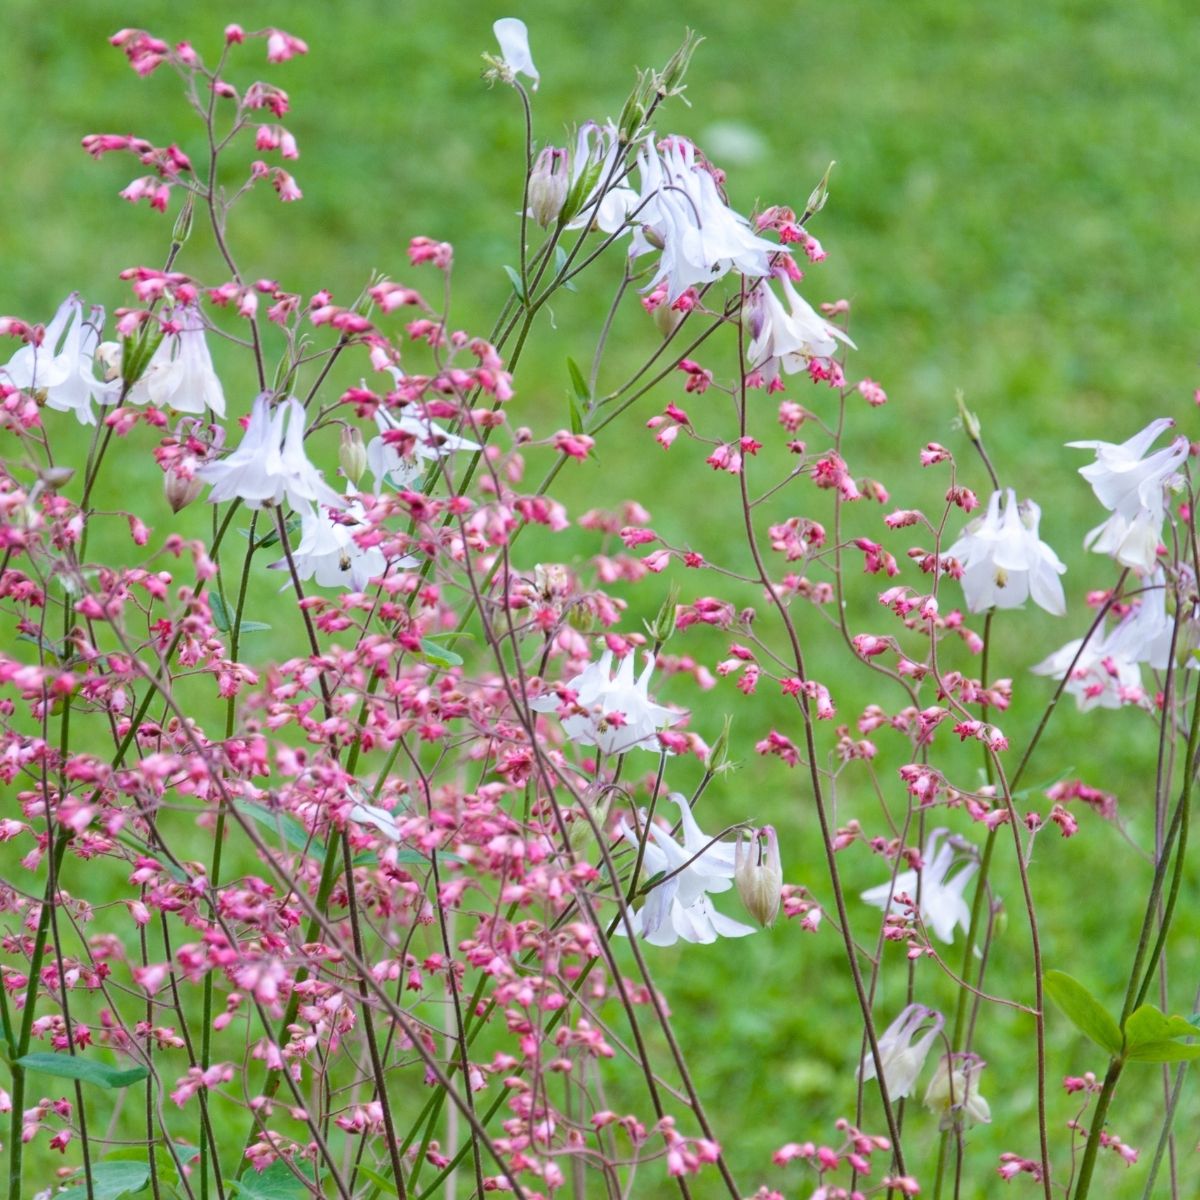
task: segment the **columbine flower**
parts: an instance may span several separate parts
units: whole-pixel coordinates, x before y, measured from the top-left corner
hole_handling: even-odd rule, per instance
[[[575,696],[574,701],[564,705],[554,693],[544,695],[530,702],[533,711],[566,713],[561,720],[567,737],[584,745],[596,745],[603,754],[621,754],[635,747],[651,750],[660,748],[654,735],[659,728],[679,720],[682,715],[652,702],[648,695],[648,682],[654,667],[653,657],[648,661],[640,676],[634,680],[634,653],[629,653],[622,659],[616,674],[612,675],[613,652],[607,649],[598,660],[565,685]]]
[[[769,274],[771,256],[779,251],[779,246],[754,234],[747,220],[729,208],[721,196],[711,171],[696,161],[696,149],[688,140],[673,136],[658,150],[650,139],[637,155],[641,188],[636,217],[639,226],[629,249],[632,258],[661,247],[662,255],[657,272],[645,290],[652,291],[664,278],[668,284],[667,303],[672,303],[690,286],[711,283],[733,269],[750,278]]]
[[[375,420],[381,434],[371,439],[366,448],[367,464],[375,477],[375,493],[379,494],[385,481],[403,491],[419,480],[429,463],[460,450],[477,451],[481,449],[478,443],[446,431],[423,414],[406,412],[398,414],[382,407],[375,411]],[[397,380],[402,377],[398,370],[393,370]]]
[[[364,591],[370,580],[383,577],[392,569],[409,569],[420,564],[420,558],[406,556],[390,563],[378,546],[362,548],[354,537],[366,528],[364,510],[361,502],[343,500],[345,514],[351,521],[335,519],[322,510],[301,509],[301,538],[291,556],[300,580],[314,579],[319,586],[347,588],[354,591]],[[269,565],[275,569],[288,569],[287,558]]]
[[[910,1095],[932,1044],[945,1025],[941,1013],[918,1004],[905,1007],[877,1041],[889,1098],[894,1101]],[[877,1077],[874,1056],[868,1050],[859,1067],[858,1077],[863,1083]],[[928,1028],[914,1046],[913,1038],[928,1021]]]
[[[990,1108],[986,1100],[979,1095],[979,1077],[986,1063],[979,1056],[972,1053],[958,1053],[942,1056],[924,1097],[924,1105],[933,1112],[940,1115],[939,1128],[950,1128],[958,1121],[960,1114],[977,1123],[990,1123]]]
[[[44,393],[46,407],[65,412],[73,412],[81,424],[94,425],[97,419],[92,407],[93,399],[107,405],[115,401],[118,387],[95,379],[93,361],[104,316],[103,307],[93,307],[86,321],[78,294],[72,293],[62,304],[46,328],[40,345],[27,344],[19,348],[7,364],[0,368],[0,377],[13,387],[28,393]]]
[[[742,832],[736,844],[734,877],[738,892],[746,908],[760,925],[770,927],[777,917],[781,900],[782,874],[777,835],[773,827],[768,825],[759,830]]]
[[[568,154],[566,150],[554,147],[546,147],[540,151],[530,176],[528,186],[529,214],[544,229],[557,221],[567,198],[569,183]]]
[[[656,824],[649,827],[642,866],[648,878],[661,873],[668,877],[650,891],[642,908],[629,916],[633,933],[653,945],[668,946],[680,940],[708,945],[720,936],[741,937],[755,932],[753,928],[717,912],[708,895],[728,891],[733,884],[735,847],[715,841],[701,831],[683,794],[675,793],[668,798],[680,808],[684,840],[682,846]],[[621,821],[620,832],[634,847],[639,844],[638,834]],[[624,921],[616,927],[619,934],[628,935]]]
[[[336,508],[344,508],[345,500],[324,483],[320,473],[306,457],[303,446],[305,414],[302,404],[292,396],[278,404],[272,413],[268,396],[265,392],[256,398],[245,434],[236,450],[219,461],[206,464],[196,470],[196,476],[213,486],[208,498],[213,503],[240,497],[250,508],[258,509],[266,505],[277,505],[286,497],[292,507],[302,511],[317,502]]]
[[[854,343],[844,332],[822,318],[796,291],[790,279],[784,275],[779,278],[789,306],[786,310],[764,279],[747,294],[744,317],[753,339],[748,351],[751,369],[762,372],[764,382],[770,384],[778,378],[781,369],[789,375],[805,370],[813,358],[831,358],[836,352],[839,341],[855,349]]]
[[[591,171],[595,172],[596,182],[582,203],[577,216],[566,226],[570,229],[579,228],[585,224],[608,234],[616,233],[625,225],[628,214],[638,205],[638,193],[625,180],[624,173],[619,165],[623,151],[615,126],[610,122],[602,126],[590,121],[580,127],[571,163],[570,186],[573,190],[580,178]],[[593,137],[597,139],[593,148]]]
[[[225,400],[222,386],[215,372],[205,338],[203,323],[197,306],[186,306],[179,312],[172,322],[177,328],[176,332],[166,334],[154,353],[142,377],[129,392],[128,399],[135,404],[149,402],[181,412],[202,415],[208,408],[219,418],[225,417]]]
[[[1166,575],[1159,567],[1148,580],[1146,588],[1118,624],[1105,634],[1094,636],[1085,647],[1082,639],[1074,639],[1031,669],[1034,673],[1061,679],[1070,671],[1064,691],[1075,696],[1081,712],[1094,707],[1116,708],[1129,703],[1141,703],[1145,698],[1139,664],[1146,663],[1154,670],[1165,670],[1170,662],[1175,623],[1166,610]],[[1187,644],[1187,634],[1181,634],[1183,644]]]
[[[969,862],[951,879],[947,879],[955,859],[955,849],[949,838],[939,845],[948,832],[944,829],[936,829],[929,835],[922,853],[922,864],[919,870],[908,870],[898,873],[895,879],[861,893],[861,899],[867,904],[894,912],[902,912],[907,906],[896,901],[902,893],[918,903],[921,920],[943,942],[952,944],[956,925],[968,931],[970,916],[963,894],[966,886],[978,868],[977,862]]]
[[[1001,491],[993,492],[986,514],[969,522],[960,537],[946,552],[948,556],[958,559],[963,568],[962,585],[970,612],[980,612],[994,606],[1001,609],[1018,607],[1028,598],[1053,615],[1065,613],[1065,597],[1059,577],[1067,569],[1050,547],[1038,537],[1041,509],[1031,499],[1018,504],[1013,489],[1006,489],[1004,510],[1001,514]]]
[[[521,72],[532,80],[532,90],[537,90],[540,76],[532,60],[526,24],[521,19],[509,17],[497,20],[493,26],[493,32],[500,46],[503,59],[505,64],[513,76]]]
[[[1154,570],[1166,507],[1164,490],[1190,452],[1188,438],[1176,437],[1169,446],[1145,458],[1146,452],[1159,435],[1175,423],[1169,419],[1160,417],[1124,443],[1116,444],[1099,441],[1079,441],[1066,444],[1071,448],[1094,449],[1097,461],[1080,469],[1079,473],[1090,483],[1097,498],[1113,514],[1109,519],[1088,533],[1084,542],[1085,547],[1113,556],[1122,565],[1148,572]]]

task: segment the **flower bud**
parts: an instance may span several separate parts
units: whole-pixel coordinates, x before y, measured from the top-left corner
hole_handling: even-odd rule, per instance
[[[940,1116],[940,1129],[952,1128],[963,1116],[976,1123],[991,1123],[990,1108],[986,1100],[979,1095],[979,1076],[986,1063],[976,1055],[969,1052],[942,1056],[924,1097],[924,1106]]]
[[[64,466],[42,468],[38,473],[38,477],[48,490],[56,490],[66,485],[71,479],[75,472],[74,467]]]
[[[669,591],[653,621],[644,622],[644,626],[657,648],[665,644],[675,631],[676,625],[676,613],[678,601],[678,588],[672,587]]]
[[[695,50],[704,38],[685,28],[684,42],[668,62],[657,79],[657,89],[660,96],[666,97],[681,93],[683,89],[683,81]]]
[[[95,353],[95,360],[101,364],[103,381],[108,382],[121,378],[122,364],[122,347],[120,342],[106,341],[99,344]]]
[[[736,846],[734,879],[740,897],[747,910],[761,926],[770,927],[777,917],[781,900],[782,874],[776,833],[771,825],[755,831],[743,831]]]
[[[823,176],[810,195],[806,204],[806,217],[814,216],[824,208],[828,198],[828,186],[830,175],[836,162],[831,161]]]
[[[203,489],[203,482],[195,476],[187,477],[180,475],[173,467],[169,467],[164,474],[164,495],[173,512],[177,513],[197,499]]]
[[[346,477],[356,488],[368,465],[366,449],[361,431],[355,426],[346,425],[341,428],[339,455],[340,466]]]
[[[568,827],[568,840],[572,851],[579,854],[595,844],[595,829],[599,829],[603,836],[613,793],[611,790],[607,790],[600,801],[594,804],[585,800],[581,803],[587,809],[586,813],[578,813]],[[592,819],[588,820],[588,813]]]
[[[175,245],[181,247],[189,240],[192,231],[194,208],[194,193],[188,191],[184,203],[173,227],[172,240]]]
[[[543,230],[559,219],[566,201],[569,185],[566,150],[547,146],[539,154],[529,180],[529,212]]]
[[[734,765],[728,760],[728,751],[731,723],[732,719],[727,713],[721,732],[711,746],[705,759],[705,769],[708,774],[713,775],[732,769]]]

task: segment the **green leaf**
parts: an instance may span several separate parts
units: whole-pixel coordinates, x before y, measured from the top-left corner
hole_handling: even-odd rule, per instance
[[[566,362],[576,396],[586,403],[591,401],[591,392],[580,368],[573,358],[567,357]]]
[[[462,665],[464,660],[460,655],[431,638],[421,638],[421,645],[423,653],[426,659],[443,668],[449,668]]]
[[[92,1164],[91,1169],[92,1194],[95,1200],[118,1200],[135,1195],[146,1187],[150,1178],[150,1166],[144,1161],[106,1161]],[[69,1181],[69,1190],[63,1194],[74,1200],[87,1195],[84,1178],[81,1173]]]
[[[504,269],[510,280],[517,298],[524,304],[526,300],[523,284],[520,276],[516,270],[510,266],[504,265]]]
[[[555,266],[554,277],[557,278],[561,276],[568,262],[568,255],[561,244],[555,246]],[[563,289],[572,292],[578,292],[578,287],[572,280],[567,280],[559,284]]]
[[[1129,1061],[1160,1062],[1181,1061],[1200,1057],[1200,1044],[1185,1044],[1174,1039],[1200,1036],[1200,1030],[1183,1016],[1167,1016],[1153,1005],[1143,1004],[1127,1018],[1124,1026],[1125,1056]]]
[[[570,222],[579,213],[599,182],[603,165],[601,161],[590,162],[586,170],[581,173],[570,189],[559,217],[559,222],[564,225]]]
[[[269,630],[273,627],[269,624],[256,621],[244,620],[239,624],[239,633],[241,634]]]
[[[230,1182],[230,1187],[236,1189],[236,1195],[244,1200],[309,1200],[313,1192],[297,1179],[292,1169],[284,1161],[277,1161],[260,1174],[249,1172],[239,1180]],[[307,1177],[312,1178],[309,1170],[300,1164],[295,1168]]]
[[[264,828],[276,834],[293,849],[301,853],[307,853],[317,860],[323,862],[326,850],[320,841],[312,837],[302,823],[289,813],[278,811],[244,800],[234,800],[235,808]]]
[[[14,1064],[33,1072],[90,1083],[106,1089],[123,1088],[145,1079],[149,1073],[146,1067],[138,1066],[122,1069],[79,1056],[51,1053],[32,1053],[15,1060]]]
[[[1117,1023],[1095,997],[1076,980],[1062,972],[1053,970],[1045,973],[1044,980],[1045,991],[1074,1025],[1089,1038],[1115,1057],[1121,1054],[1123,1047],[1123,1038]]]
[[[214,624],[220,633],[229,632],[232,624],[228,610],[222,597],[216,592],[211,592],[208,597],[210,610]]]
[[[362,1175],[385,1195],[396,1190],[392,1179],[360,1163],[357,1170]]]
[[[1144,1041],[1136,1047],[1127,1051],[1125,1057],[1127,1061],[1136,1061],[1152,1063],[1176,1062],[1200,1058],[1200,1044],[1187,1044],[1177,1041]]]

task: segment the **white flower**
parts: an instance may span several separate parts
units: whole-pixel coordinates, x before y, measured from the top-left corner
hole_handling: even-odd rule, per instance
[[[741,832],[735,846],[735,882],[743,904],[760,925],[771,927],[777,917],[781,901],[782,873],[777,834],[772,826],[768,825],[759,830]]]
[[[861,899],[868,904],[894,913],[902,912],[906,906],[897,902],[897,897],[903,893],[919,904],[920,919],[943,942],[952,944],[956,925],[965,932],[969,929],[970,913],[963,895],[966,886],[979,867],[975,861],[967,862],[952,879],[946,879],[955,861],[955,850],[949,839],[939,846],[948,831],[936,828],[929,836],[922,853],[922,867],[918,870],[908,870],[898,873],[895,879],[861,893]]]
[[[570,188],[574,188],[579,179],[597,166],[596,182],[584,200],[577,216],[567,225],[568,229],[582,228],[584,224],[608,234],[615,233],[625,225],[628,215],[638,205],[638,192],[627,183],[619,165],[622,153],[615,126],[610,122],[602,126],[590,121],[580,127],[570,169]],[[591,144],[594,135],[597,139],[596,147]]]
[[[664,279],[668,281],[668,303],[673,303],[690,285],[711,283],[733,269],[748,277],[763,277],[769,273],[771,256],[780,250],[779,246],[754,234],[747,219],[731,210],[720,195],[712,172],[696,162],[696,149],[687,139],[672,137],[660,152],[649,139],[638,155],[640,191],[635,220],[639,223],[629,250],[632,258],[661,247],[661,260],[647,291]]]
[[[1170,662],[1175,620],[1166,612],[1166,575],[1160,567],[1149,577],[1146,587],[1117,625],[1102,636],[1094,636],[1079,655],[1084,639],[1074,639],[1031,669],[1034,673],[1062,679],[1070,669],[1071,675],[1063,691],[1075,696],[1078,708],[1083,712],[1094,707],[1117,708],[1129,703],[1141,703],[1145,698],[1139,664],[1148,664],[1152,670],[1165,670]],[[1181,644],[1187,644],[1187,634],[1181,630]]]
[[[207,407],[218,419],[225,417],[225,400],[222,386],[214,370],[198,308],[193,305],[182,308],[173,320],[179,331],[166,334],[155,351],[142,377],[130,391],[128,399],[135,404],[148,402],[180,412],[203,415]]]
[[[853,348],[854,344],[844,332],[822,318],[796,291],[787,275],[779,278],[789,306],[786,310],[764,279],[747,294],[744,317],[753,339],[748,351],[751,369],[761,371],[765,382],[770,384],[778,378],[780,370],[792,374],[805,370],[812,358],[831,358],[836,352],[839,341]]]
[[[561,720],[567,737],[584,745],[595,745],[604,754],[621,754],[635,747],[651,750],[660,748],[655,735],[658,729],[681,719],[681,714],[652,702],[648,695],[648,684],[655,662],[651,657],[639,677],[634,679],[634,653],[628,653],[621,661],[616,674],[612,675],[613,652],[607,649],[599,659],[565,685],[577,698],[566,707],[568,714]],[[557,712],[564,707],[556,695],[551,693],[530,701],[530,708],[539,712]]]
[[[926,1091],[923,1105],[940,1116],[939,1126],[944,1129],[953,1126],[961,1113],[976,1123],[990,1123],[990,1108],[987,1102],[979,1093],[979,1077],[985,1064],[979,1056],[965,1051],[951,1055],[943,1055]]]
[[[212,485],[208,500],[214,503],[240,497],[252,509],[279,504],[286,497],[292,507],[302,511],[317,502],[336,508],[344,508],[345,500],[324,483],[320,473],[306,457],[303,446],[305,414],[302,404],[292,396],[278,404],[272,413],[268,396],[265,392],[255,399],[247,429],[237,449],[221,460],[206,464],[195,471],[197,477]]]
[[[44,394],[47,407],[64,412],[73,412],[81,424],[94,425],[97,419],[92,407],[93,400],[107,405],[116,401],[120,386],[97,380],[94,374],[94,356],[104,318],[104,308],[93,306],[86,321],[78,294],[72,293],[61,305],[46,328],[40,345],[24,344],[0,371],[0,375],[13,387],[25,392]]]
[[[347,819],[358,824],[372,826],[381,832],[388,840],[399,841],[401,836],[398,822],[392,813],[378,806],[360,802],[355,802],[347,814]]]
[[[502,56],[506,65],[513,74],[522,73],[532,80],[532,90],[537,90],[540,76],[532,60],[529,44],[527,25],[518,18],[507,17],[494,22],[493,31],[501,50]]]
[[[719,937],[743,937],[756,931],[752,927],[722,915],[712,904],[708,894],[725,892],[732,886],[735,870],[735,846],[714,841],[701,831],[683,794],[675,793],[668,798],[680,808],[684,840],[682,846],[658,825],[650,825],[644,851],[643,872],[649,878],[661,873],[669,877],[649,891],[644,907],[629,916],[633,933],[653,945],[669,946],[680,940],[708,945]],[[639,844],[638,834],[621,821],[620,832],[634,847]],[[616,927],[619,934],[628,935],[624,921]]]
[[[1079,473],[1088,480],[1101,504],[1112,512],[1112,516],[1087,534],[1084,547],[1110,555],[1123,565],[1145,572],[1154,570],[1166,508],[1165,489],[1189,453],[1188,439],[1182,436],[1175,438],[1170,445],[1148,457],[1144,457],[1150,446],[1174,421],[1160,417],[1124,443],[1116,444],[1099,441],[1080,441],[1068,443],[1068,447],[1096,450],[1097,461],[1080,469]]]
[[[343,500],[345,517],[353,520],[336,519],[321,509],[301,508],[301,539],[292,552],[292,561],[301,580],[314,579],[319,586],[347,588],[354,591],[364,591],[372,579],[382,578],[392,569],[409,569],[420,564],[420,558],[409,555],[389,563],[378,546],[362,548],[355,539],[355,534],[364,531],[366,513],[358,500]],[[286,558],[269,565],[274,569],[288,569]]]
[[[889,1098],[894,1101],[910,1095],[932,1045],[944,1026],[944,1019],[940,1013],[918,1004],[911,1004],[905,1007],[877,1041]],[[858,1077],[864,1083],[877,1077],[874,1057],[869,1050],[859,1066]],[[913,1038],[928,1021],[928,1028],[914,1046]]]
[[[1071,673],[1063,691],[1076,697],[1077,707],[1084,712],[1096,707],[1118,708],[1127,703],[1138,701],[1143,697],[1141,672],[1136,662],[1122,654],[1115,653],[1108,647],[1106,638],[1093,638],[1085,647],[1082,639],[1076,639],[1066,644],[1031,669],[1036,674],[1062,679],[1070,669]]]
[[[1014,490],[1007,489],[1004,510],[1001,514],[1001,491],[992,493],[986,514],[969,522],[958,540],[945,552],[960,562],[963,568],[962,585],[969,610],[978,613],[994,606],[1002,609],[1018,607],[1028,598],[1053,615],[1065,613],[1065,597],[1059,576],[1067,570],[1054,551],[1037,536],[1041,510],[1033,501],[1027,500],[1018,505]]]
[[[429,463],[460,450],[477,451],[481,449],[478,443],[446,431],[423,414],[404,412],[400,414],[381,407],[375,411],[375,418],[380,434],[370,440],[366,447],[367,463],[375,478],[375,490],[378,495],[385,481],[400,490],[406,490],[419,480]],[[397,380],[402,377],[398,370],[392,369]]]

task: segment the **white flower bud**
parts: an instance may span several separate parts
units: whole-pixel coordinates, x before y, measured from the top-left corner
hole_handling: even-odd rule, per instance
[[[758,831],[743,831],[736,846],[734,878],[738,892],[747,910],[761,926],[770,927],[777,917],[781,898],[782,874],[776,832],[769,824]]]

